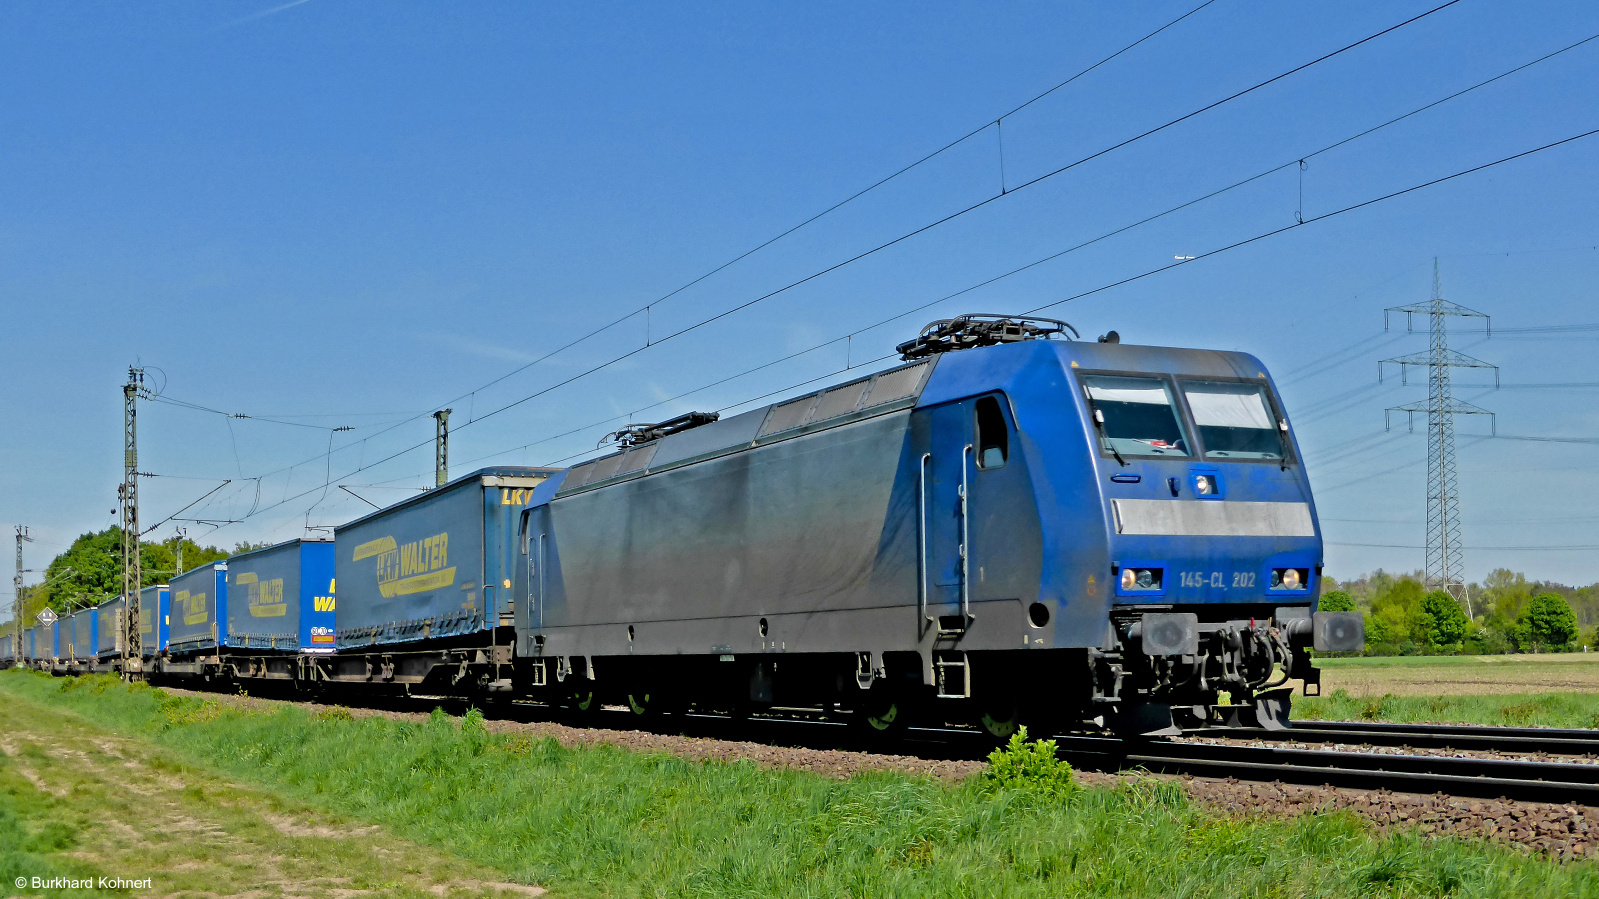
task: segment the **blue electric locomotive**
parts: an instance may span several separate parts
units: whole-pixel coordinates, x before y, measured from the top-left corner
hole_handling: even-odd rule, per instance
[[[735,709],[776,705],[845,707],[870,728],[887,731],[917,716],[969,715],[997,737],[1032,719],[1106,722],[1124,732],[1153,733],[1217,722],[1280,726],[1287,719],[1289,679],[1318,683],[1305,649],[1349,650],[1364,643],[1359,615],[1315,612],[1322,548],[1310,487],[1279,397],[1261,363],[1248,354],[1066,340],[1064,322],[967,315],[934,324],[901,348],[906,365],[726,419],[700,413],[618,432],[618,451],[558,473],[536,489],[521,519],[521,564],[514,585],[515,660],[491,676],[500,688],[584,707],[622,701],[640,713],[693,705]]]

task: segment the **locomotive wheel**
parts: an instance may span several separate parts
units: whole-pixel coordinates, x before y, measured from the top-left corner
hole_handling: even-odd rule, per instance
[[[657,696],[647,691],[630,692],[627,696],[627,703],[631,712],[636,716],[643,717],[655,717],[661,714],[663,707],[662,697]]]
[[[903,734],[908,727],[910,716],[906,697],[893,694],[880,686],[869,691],[855,710],[853,720],[864,734],[875,739],[889,739]]]
[[[598,713],[601,709],[601,702],[592,681],[583,680],[573,685],[567,704],[568,708],[580,716],[588,716]]]
[[[1018,732],[1022,723],[1017,703],[1013,700],[1004,701],[992,700],[979,707],[975,723],[989,738],[1002,742],[1007,741]]]

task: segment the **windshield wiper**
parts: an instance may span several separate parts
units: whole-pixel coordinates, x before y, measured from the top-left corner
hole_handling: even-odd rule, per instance
[[[1105,434],[1104,427],[1104,417],[1102,411],[1096,408],[1092,411],[1092,415],[1096,428],[1099,432],[1104,443],[1121,466],[1126,467],[1128,463],[1123,458],[1117,450],[1109,437]]]

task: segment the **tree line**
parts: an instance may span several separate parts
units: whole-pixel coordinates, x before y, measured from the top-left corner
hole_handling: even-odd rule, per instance
[[[1426,591],[1422,573],[1396,575],[1381,570],[1344,583],[1324,577],[1319,608],[1325,611],[1359,611],[1365,617],[1368,655],[1452,654],[1498,654],[1514,652],[1561,652],[1582,650],[1599,645],[1599,584],[1576,588],[1550,582],[1529,581],[1523,573],[1497,568],[1481,583],[1468,584],[1461,599],[1441,590]]]
[[[86,533],[76,538],[68,549],[54,558],[46,568],[41,583],[23,589],[21,616],[25,624],[31,625],[39,612],[48,607],[61,616],[91,605],[97,605],[122,593],[122,528],[114,526],[99,532]],[[141,587],[167,583],[179,574],[254,549],[262,548],[268,544],[237,543],[231,552],[214,546],[203,546],[185,537],[174,537],[161,541],[145,541],[140,544]]]

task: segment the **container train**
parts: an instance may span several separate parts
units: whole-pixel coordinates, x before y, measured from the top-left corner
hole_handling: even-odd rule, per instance
[[[728,418],[700,412],[611,434],[612,452],[568,468],[488,468],[336,528],[332,542],[293,541],[190,571],[141,593],[143,669],[150,678],[469,698],[479,702],[537,700],[581,713],[616,704],[642,716],[711,709],[736,715],[799,707],[850,719],[868,733],[894,733],[911,722],[967,720],[1000,739],[1027,722],[1152,736],[1216,724],[1285,727],[1293,680],[1314,693],[1320,680],[1308,651],[1351,651],[1365,643],[1359,614],[1317,611],[1323,545],[1308,478],[1280,397],[1263,365],[1247,353],[1126,345],[1113,334],[1085,342],[1063,321],[969,314],[933,323],[900,347],[902,365]],[[0,643],[0,659],[62,673],[116,670],[120,664],[120,599]]]

